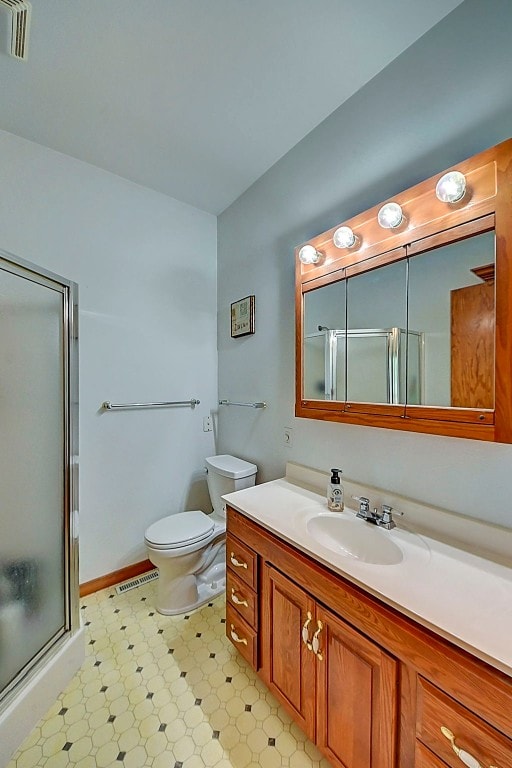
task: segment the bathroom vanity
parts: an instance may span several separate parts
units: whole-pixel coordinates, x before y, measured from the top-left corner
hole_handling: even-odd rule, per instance
[[[353,511],[329,514],[322,495],[285,478],[225,497],[228,505],[226,633],[228,637],[289,713],[333,765],[342,768],[440,768],[447,766],[512,768],[512,570],[505,565],[400,526],[389,532],[355,519]],[[338,546],[327,525],[338,513],[341,526],[356,527],[356,536],[347,534],[348,547]],[[369,533],[368,559],[365,563],[365,533]],[[371,535],[382,534],[381,546]]]

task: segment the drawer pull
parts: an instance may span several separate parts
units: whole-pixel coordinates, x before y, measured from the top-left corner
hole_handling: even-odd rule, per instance
[[[302,640],[309,650],[312,650],[312,645],[309,639],[309,628],[308,630],[309,625],[312,620],[312,615],[309,610],[307,613],[307,618],[302,628]]]
[[[234,604],[242,606],[249,607],[248,602],[244,599],[242,599],[238,598],[236,594],[234,589],[232,587],[231,594],[231,599]]]
[[[484,768],[479,761],[469,753],[459,747],[455,743],[455,737],[452,731],[442,725],[440,729],[445,738],[447,738],[451,745],[454,752],[464,764],[470,768]],[[497,768],[497,766],[489,766],[489,768]]]
[[[320,649],[320,642],[319,637],[321,632],[323,628],[323,623],[319,620],[317,620],[317,629],[313,636],[312,645],[312,649],[315,654],[320,661],[324,660],[323,659],[323,655]]]
[[[231,624],[230,627],[230,631],[231,637],[235,643],[243,644],[247,646],[248,645],[248,641],[244,638],[240,638],[236,632],[233,624]]]
[[[248,569],[248,565],[246,562],[240,561],[236,558],[234,553],[232,551],[230,554],[230,560],[231,562],[235,567]]]

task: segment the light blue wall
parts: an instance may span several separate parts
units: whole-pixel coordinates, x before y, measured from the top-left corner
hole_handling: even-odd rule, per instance
[[[341,465],[348,476],[453,510],[512,526],[512,446],[312,421],[294,418],[294,246],[400,191],[512,135],[512,3],[508,0],[467,0],[306,137],[218,218],[218,298],[219,396],[237,400],[267,400],[267,410],[225,408],[220,410],[217,449],[256,461],[260,469],[259,481],[282,476],[288,459],[324,469]],[[229,321],[230,302],[250,294],[256,295],[256,334],[231,340]],[[283,427],[293,427],[293,447],[284,447]]]
[[[0,245],[4,250],[79,283],[80,391],[80,578],[81,584],[145,559],[144,531],[150,524],[176,510],[207,508],[209,503],[204,472],[204,457],[215,449],[211,433],[203,433],[202,422],[217,398],[216,309],[216,217],[65,155],[0,130],[0,185],[4,193],[0,209]],[[119,403],[185,400],[193,397],[202,401],[198,407],[105,412],[100,405],[106,400]]]

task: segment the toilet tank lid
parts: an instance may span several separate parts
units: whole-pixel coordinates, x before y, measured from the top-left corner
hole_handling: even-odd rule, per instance
[[[221,475],[229,478],[238,479],[254,475],[257,473],[257,466],[254,464],[230,455],[217,455],[206,458],[205,462],[207,469],[211,469]]]

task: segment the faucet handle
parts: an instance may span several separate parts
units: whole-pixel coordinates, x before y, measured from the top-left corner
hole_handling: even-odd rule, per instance
[[[389,529],[395,527],[395,524],[393,519],[393,515],[402,516],[405,514],[395,509],[391,505],[382,504],[382,512],[377,522],[379,526],[385,527]]]
[[[404,516],[404,512],[399,511],[394,508],[390,505],[382,504],[382,513],[385,514],[391,514],[392,511],[394,515],[400,516]]]
[[[363,515],[365,516],[369,513],[370,509],[370,501],[367,497],[361,496],[362,497],[356,496],[351,496],[352,499],[359,502],[359,515]]]

